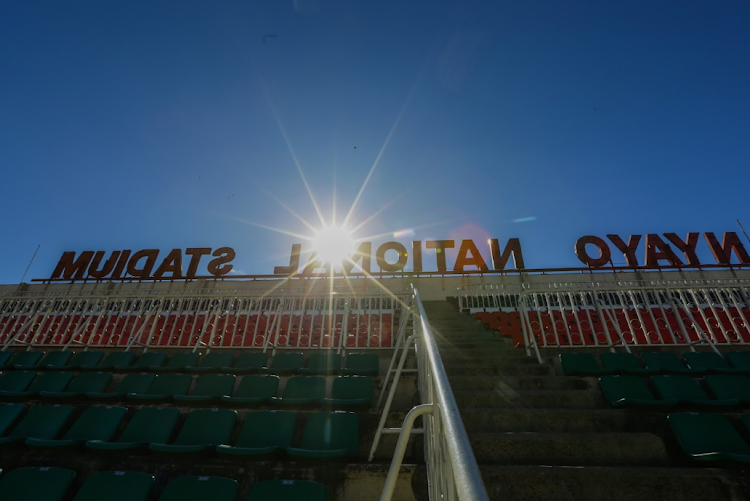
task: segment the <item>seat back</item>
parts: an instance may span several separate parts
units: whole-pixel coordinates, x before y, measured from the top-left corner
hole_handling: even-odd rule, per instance
[[[237,443],[237,447],[248,447],[255,448],[274,447],[283,448],[290,447],[293,440],[296,423],[296,414],[291,411],[263,410],[248,413]]]
[[[641,363],[636,356],[631,353],[621,352],[616,353],[601,353],[600,358],[602,363],[605,368],[615,371],[624,371],[632,369],[642,369]]]
[[[675,353],[667,352],[647,352],[640,355],[646,367],[664,372],[674,371],[675,372],[685,371],[687,368],[683,362]]]
[[[675,399],[680,401],[693,400],[708,400],[709,397],[696,380],[689,376],[671,375],[652,376],[652,381],[657,392],[663,399]]]
[[[74,351],[62,350],[57,350],[55,351],[51,351],[45,354],[41,359],[37,365],[40,367],[55,366],[61,366],[66,365],[71,358],[74,354]]]
[[[274,375],[249,375],[242,378],[233,396],[245,398],[265,398],[269,399],[277,395],[279,383],[279,377]]]
[[[75,374],[71,372],[46,372],[39,375],[29,387],[28,391],[35,393],[44,391],[51,392],[61,392],[69,385]]]
[[[149,395],[185,395],[187,392],[192,382],[192,377],[190,374],[176,373],[174,374],[163,374],[156,376],[155,380],[146,393]]]
[[[233,428],[237,418],[237,412],[229,409],[199,409],[193,411],[189,414],[178,435],[174,443],[176,445],[217,445],[229,443]]]
[[[80,373],[73,378],[65,392],[72,393],[103,392],[109,385],[113,377],[112,373],[106,372],[93,372],[91,373]]]
[[[312,373],[321,374],[329,374],[337,372],[341,369],[341,355],[333,352],[324,352],[320,353],[315,353],[310,356],[307,362],[307,370]]]
[[[120,381],[116,388],[115,392],[121,394],[134,393],[145,394],[153,383],[156,377],[156,374],[142,373],[136,374],[128,374]]]
[[[30,408],[26,416],[9,432],[8,437],[21,438],[29,438],[52,439],[56,438],[59,432],[68,421],[76,408],[72,406],[56,405],[38,405]]]
[[[269,367],[270,370],[276,370],[285,372],[298,371],[303,367],[304,361],[304,354],[295,352],[284,352],[275,354]]]
[[[344,372],[351,374],[361,374],[365,375],[372,374],[378,374],[379,370],[379,356],[374,353],[349,353],[346,358]]]
[[[26,467],[24,468],[17,468],[4,473],[0,479],[0,499],[7,501],[57,501],[63,499],[75,477],[75,471],[54,467]]]
[[[115,351],[107,354],[104,359],[100,364],[100,366],[105,367],[127,367],[131,366],[135,357],[135,353],[131,351]]]
[[[26,368],[35,367],[44,354],[44,352],[40,351],[25,351],[21,352],[18,352],[11,360],[10,364],[22,368]]]
[[[146,501],[149,497],[154,477],[146,473],[129,471],[103,471],[95,473],[88,477],[77,493],[73,501],[99,501],[103,499],[110,501]]]
[[[726,417],[718,414],[698,413],[673,413],[668,415],[668,422],[684,451],[691,455],[698,455],[714,453],[750,454],[750,447]]]
[[[319,400],[324,398],[325,394],[325,378],[322,376],[293,376],[288,379],[282,395],[285,398],[295,399],[296,398],[315,398]]]
[[[746,403],[750,401],[750,378],[745,376],[733,375],[707,375],[704,379],[711,392],[718,399],[736,399]]]
[[[235,376],[231,374],[209,374],[200,376],[194,388],[190,393],[191,395],[200,396],[205,396],[218,397],[226,395],[231,395],[235,382]]]
[[[0,391],[15,392],[20,392],[25,391],[36,377],[37,373],[34,371],[9,371],[0,375]]]
[[[22,404],[12,403],[0,403],[0,436],[4,435],[7,430],[14,424],[26,408],[26,406]]]
[[[276,501],[294,501],[298,500],[315,501],[328,501],[328,495],[327,487],[323,484],[317,482],[305,480],[270,480],[256,483],[252,488],[247,501],[263,501],[272,499]]]
[[[197,367],[204,368],[214,368],[231,367],[232,359],[233,355],[229,352],[213,352],[205,355]]]
[[[206,476],[186,476],[176,478],[169,482],[159,498],[159,501],[182,501],[189,500],[222,501],[236,501],[238,492],[238,483],[234,480],[222,477]]]
[[[98,351],[87,351],[79,352],[74,355],[69,362],[69,365],[73,367],[91,367],[95,366],[100,363],[104,355],[104,351]]]
[[[249,370],[259,370],[265,367],[268,358],[266,353],[254,352],[245,352],[240,354],[235,362],[234,367],[238,369]]]
[[[96,406],[86,408],[65,434],[63,438],[66,440],[94,440],[109,441],[116,431],[127,412],[127,408],[123,407],[110,407]]]
[[[166,353],[162,352],[148,352],[141,354],[135,364],[135,367],[147,369],[153,367],[161,367],[166,359]]]
[[[655,401],[656,399],[643,378],[636,376],[621,375],[617,376],[601,376],[600,383],[605,399],[611,404],[615,404],[622,399],[644,401]]]
[[[331,397],[334,399],[372,399],[374,392],[374,386],[372,378],[365,376],[339,376],[334,379],[331,391]]]
[[[729,368],[729,366],[725,359],[720,354],[713,352],[687,352],[682,355],[688,366],[692,368],[703,369],[720,369]]]
[[[180,415],[179,409],[175,408],[144,407],[136,412],[116,442],[121,443],[166,443],[172,434]]]
[[[750,371],[750,351],[737,351],[733,352],[728,352],[724,354],[726,359],[731,365],[733,367],[738,369],[742,369]]]
[[[333,450],[348,449],[353,455],[359,448],[359,417],[357,413],[335,411],[331,412],[322,411],[310,414],[305,425],[301,445],[301,449],[316,450]]]
[[[201,354],[197,352],[180,352],[172,355],[169,359],[166,366],[168,368],[176,368],[181,369],[196,366],[200,358]]]

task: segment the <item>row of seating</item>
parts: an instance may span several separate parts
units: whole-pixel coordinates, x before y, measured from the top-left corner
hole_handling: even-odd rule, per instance
[[[55,467],[26,467],[4,472],[0,478],[0,498],[4,501],[58,501],[66,499],[76,476],[73,470]],[[90,475],[76,492],[73,501],[97,501],[104,499],[111,501],[146,501],[151,499],[154,477],[146,473],[130,471],[102,471]],[[186,476],[175,478],[168,483],[157,501],[238,501],[239,484],[236,480],[214,476]],[[294,501],[302,499],[313,501],[326,501],[328,497],[327,487],[323,484],[306,480],[268,480],[254,484],[246,501]]]
[[[745,376],[723,375],[709,375],[702,379],[712,396],[701,386],[701,382],[690,376],[680,375],[657,375],[647,379],[637,376],[622,375],[602,376],[599,381],[604,397],[614,407],[671,407],[679,405],[693,407],[716,408],[724,408],[750,405],[750,378]]]
[[[199,376],[193,387],[193,375],[181,373],[157,374],[147,373],[128,374],[110,391],[106,391],[113,378],[113,374],[104,372],[74,374],[70,372],[45,372],[38,374],[32,371],[9,371],[0,375],[0,399],[5,400],[33,398],[52,399],[88,398],[98,400],[110,400],[125,399],[136,401],[173,401],[183,403],[223,402],[228,404],[323,405],[338,407],[367,406],[371,404],[374,392],[374,382],[369,376],[336,376],[333,380],[330,398],[326,398],[326,378],[322,376],[292,376],[287,379],[282,395],[278,395],[280,379],[277,375],[250,375],[242,377],[237,385],[235,374],[207,374]]]
[[[709,462],[720,465],[724,463],[730,464],[734,463],[743,465],[750,463],[750,444],[726,416],[718,414],[684,412],[668,414],[668,422],[684,452],[697,462]],[[746,435],[750,435],[750,413],[739,416],[740,425]]]
[[[137,410],[117,438],[112,440],[129,410],[124,406],[94,406],[86,408],[63,434],[76,409],[66,405],[40,405],[32,407],[21,417],[27,407],[21,404],[0,404],[0,446],[22,443],[29,447],[56,449],[85,445],[88,450],[115,451],[149,450],[156,453],[182,454],[191,453],[213,453],[237,456],[254,456],[269,455],[283,452],[290,456],[300,458],[339,458],[355,454],[359,447],[359,415],[351,412],[324,411],[307,414],[301,440],[297,447],[292,447],[296,426],[297,416],[294,412],[267,410],[248,413],[235,443],[230,445],[238,415],[237,411],[226,409],[196,409],[188,414],[174,440],[170,441],[181,413],[178,409],[148,407]]]
[[[655,374],[704,374],[708,373],[725,374],[750,374],[750,351],[725,352],[723,356],[715,352],[687,352],[682,354],[682,359],[672,352],[647,352],[640,355],[641,360],[634,354],[625,352],[611,353],[601,353],[600,358],[604,367],[600,367],[594,355],[590,353],[560,353],[561,366],[565,375],[582,376],[596,376],[610,374],[648,375]]]
[[[311,354],[305,363],[305,354],[297,352],[283,352],[275,354],[268,365],[268,354],[264,352],[246,352],[239,355],[235,360],[232,352],[211,352],[202,357],[200,352],[177,352],[170,357],[164,352],[144,352],[136,360],[136,353],[132,351],[114,351],[107,354],[98,350],[78,352],[67,350],[57,350],[49,352],[35,351],[0,351],[0,369],[41,370],[81,370],[114,371],[122,372],[143,370],[165,372],[187,371],[192,372],[230,372],[235,373],[258,372],[326,374],[348,374],[377,375],[379,370],[379,356],[374,353],[348,353],[343,369],[341,354],[328,352]]]

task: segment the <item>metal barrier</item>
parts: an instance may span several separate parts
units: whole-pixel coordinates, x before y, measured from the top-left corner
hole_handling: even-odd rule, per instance
[[[405,418],[380,501],[390,501],[393,493],[405,450],[416,418],[422,416],[424,427],[425,458],[427,465],[429,495],[431,500],[450,500],[478,501],[489,500],[467,433],[465,429],[438,350],[433,333],[423,307],[418,291],[414,287],[413,294],[414,335],[409,338],[414,340],[418,371],[418,382],[421,404],[412,409]],[[404,348],[408,349],[408,342]]]

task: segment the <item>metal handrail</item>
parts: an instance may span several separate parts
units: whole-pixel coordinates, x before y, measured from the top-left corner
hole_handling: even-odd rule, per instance
[[[427,464],[430,499],[483,501],[489,498],[453,393],[430,325],[417,289],[412,285],[414,297],[414,327],[418,331],[417,350],[418,375],[421,405],[412,410],[407,416],[399,438],[399,446],[393,458],[381,499],[387,501],[391,499],[403,455],[403,450],[416,415],[423,414],[425,450]]]

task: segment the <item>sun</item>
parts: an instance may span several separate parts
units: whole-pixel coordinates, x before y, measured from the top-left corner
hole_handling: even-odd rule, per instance
[[[343,226],[325,226],[317,231],[313,238],[312,250],[317,254],[317,258],[323,262],[338,266],[349,257],[354,241],[350,230]]]

